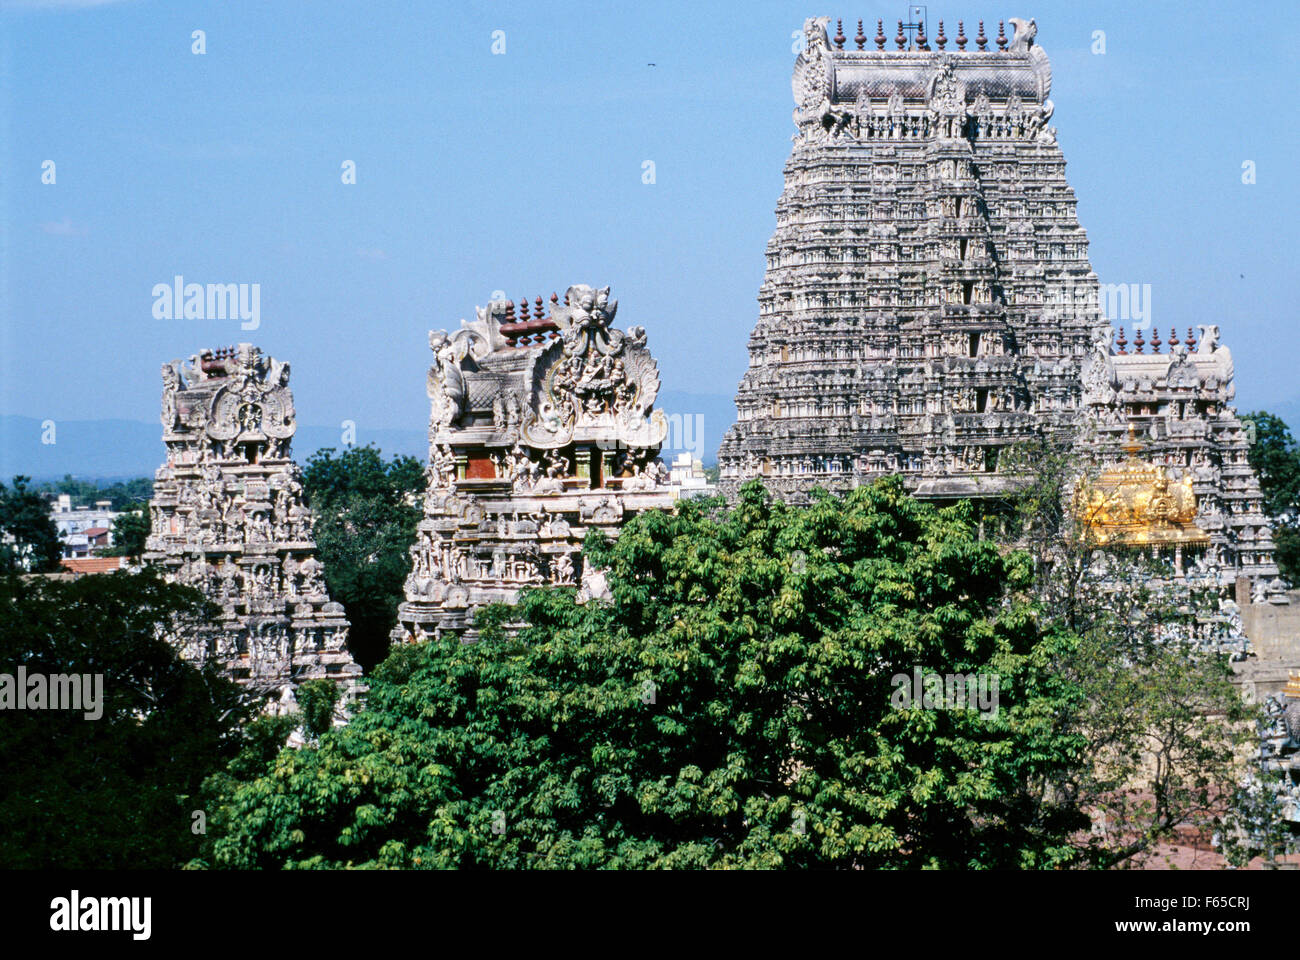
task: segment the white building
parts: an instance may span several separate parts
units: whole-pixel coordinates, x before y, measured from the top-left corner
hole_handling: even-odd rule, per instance
[[[92,507],[82,506],[73,506],[70,495],[62,494],[51,504],[51,514],[63,546],[63,557],[87,557],[98,547],[113,545],[112,528],[119,513],[112,510],[111,500],[97,500]]]
[[[709,482],[704,470],[702,460],[694,459],[689,451],[683,451],[678,454],[671,463],[669,484],[678,488],[679,496],[707,496],[712,495],[717,491]]]

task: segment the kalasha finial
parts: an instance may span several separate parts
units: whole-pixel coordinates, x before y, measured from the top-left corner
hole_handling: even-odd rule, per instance
[[[929,51],[928,41],[925,35],[925,27],[923,22],[918,23],[918,33],[916,39],[917,49],[924,51]]]
[[[878,27],[875,42],[878,50],[884,50],[886,45],[887,39],[883,32],[883,20],[878,18]]]
[[[996,42],[1000,50],[1005,50],[1008,42],[1004,30],[1004,21],[999,21],[999,30]]]
[[[978,33],[976,40],[977,45],[980,51],[985,50],[988,42],[985,34],[983,21],[979,20]]]
[[[553,292],[550,298],[550,302],[553,308],[558,304],[558,294],[555,292]]]
[[[1136,432],[1136,424],[1131,420],[1127,424],[1128,434],[1127,441],[1121,445],[1121,449],[1128,454],[1130,458],[1134,458],[1140,453],[1143,448],[1142,443],[1137,439]]]
[[[862,50],[864,47],[867,39],[863,31],[863,22],[860,18],[858,21],[858,28],[856,37],[854,38],[858,49]]]
[[[1138,355],[1144,353],[1145,340],[1143,339],[1141,328],[1138,328],[1134,339],[1135,351]]]
[[[1193,329],[1189,326],[1186,340],[1186,344],[1189,351],[1193,351],[1196,346],[1197,341],[1193,333]]]
[[[1128,354],[1126,348],[1128,343],[1123,326],[1120,326],[1119,331],[1118,338],[1115,340],[1118,347],[1118,355],[1124,355]]]
[[[511,323],[515,322],[515,307],[513,301],[507,300],[506,313],[506,322]]]
[[[539,295],[534,298],[534,316],[538,319],[542,319],[544,315],[544,306],[542,297]]]
[[[519,318],[521,322],[527,322],[530,318],[529,300],[526,297],[520,300]]]
[[[938,48],[942,51],[947,43],[947,39],[944,33],[944,27],[942,19],[940,20],[936,41]]]
[[[963,21],[959,20],[959,24],[958,35],[956,39],[956,43],[959,49],[963,51],[968,41],[964,33],[964,25]]]
[[[1153,327],[1153,335],[1150,342],[1152,347],[1153,353],[1159,353],[1162,342],[1159,336],[1158,329]]]
[[[905,49],[906,43],[906,38],[903,29],[903,20],[898,20],[898,33],[895,39],[895,41],[899,50]]]
[[[838,49],[843,49],[844,44],[846,39],[842,30],[842,20],[837,20],[837,32],[834,41]]]

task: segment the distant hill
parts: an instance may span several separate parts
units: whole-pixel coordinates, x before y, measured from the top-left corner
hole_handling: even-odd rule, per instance
[[[53,445],[42,443],[42,421],[33,418],[0,414],[0,478],[7,482],[18,473],[40,480],[60,478],[66,474],[89,480],[113,480],[152,476],[164,458],[160,424],[126,420],[56,421]],[[424,430],[357,430],[357,444],[375,443],[385,454],[412,454],[423,461],[427,456],[427,440]],[[325,447],[341,448],[342,440],[338,427],[300,426],[293,445],[295,459],[303,463],[315,450]]]
[[[40,419],[0,414],[0,480],[8,483],[14,475],[24,474],[38,481],[62,478],[66,473],[82,479],[110,481],[152,476],[164,457],[160,423],[117,419],[55,421],[52,444],[41,442],[47,433]],[[670,416],[670,437],[664,448],[665,460],[682,449],[692,449],[708,466],[716,462],[717,449],[724,431],[735,419],[735,408],[731,396],[669,392],[662,393],[656,405]],[[386,455],[409,454],[423,461],[429,454],[426,429],[357,429],[357,445],[374,444]],[[342,448],[342,438],[338,427],[300,426],[292,444],[296,461],[303,463],[317,450],[325,447]]]

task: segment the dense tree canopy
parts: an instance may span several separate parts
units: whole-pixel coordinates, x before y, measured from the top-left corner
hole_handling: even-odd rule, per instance
[[[314,747],[283,751],[257,778],[218,777],[210,862],[219,866],[570,867],[835,866],[856,867],[1037,867],[1069,862],[1075,853],[1067,838],[1088,820],[1055,800],[1049,785],[1082,762],[1083,736],[1062,730],[1060,716],[1078,708],[1079,688],[1055,669],[1075,641],[1043,628],[1017,593],[1031,583],[1029,558],[979,539],[966,505],[940,509],[911,500],[895,478],[840,498],[822,496],[806,509],[781,506],[753,482],[730,512],[715,502],[682,502],[673,513],[651,512],[632,520],[614,544],[593,537],[586,551],[607,572],[613,600],[579,604],[571,587],[526,591],[517,611],[495,608],[481,617],[483,639],[472,645],[436,642],[399,648],[373,675],[368,703],[346,728],[325,732]],[[933,703],[899,701],[899,678],[916,673],[997,678],[996,710],[936,709]],[[530,625],[512,637],[499,625],[521,617]]]
[[[16,476],[10,489],[0,482],[0,572],[24,570],[34,572],[52,571],[58,568],[62,550],[57,528],[51,517],[49,504],[41,494],[29,487],[30,477]]]
[[[201,669],[180,660],[162,632],[201,629],[210,611],[195,590],[163,582],[154,572],[89,576],[68,583],[41,577],[0,577],[0,673],[18,680],[20,667],[26,676],[101,675],[100,716],[88,718],[86,709],[5,709],[0,729],[0,827],[0,867],[165,868],[181,865],[193,856],[202,838],[193,832],[197,793],[203,779],[232,758],[245,741],[239,725],[252,713],[234,684],[218,675],[214,667]]]
[[[349,448],[337,457],[333,449],[320,450],[309,459],[304,470],[304,486],[316,519],[315,535],[331,598],[343,604],[350,622],[349,651],[364,668],[369,669],[385,657],[411,561],[409,551],[421,513],[419,498],[426,486],[423,466],[411,456],[395,456],[385,463],[376,447]]]
[[[1276,559],[1282,575],[1292,583],[1300,583],[1300,448],[1287,425],[1280,417],[1261,411],[1247,414],[1243,419],[1254,424],[1255,440],[1249,451],[1249,462],[1256,471],[1264,497],[1265,511],[1275,520],[1273,532],[1276,546]]]
[[[1284,420],[1265,411],[1247,413],[1242,420],[1253,424],[1255,437],[1249,453],[1249,462],[1257,473],[1264,496],[1264,508],[1270,516],[1283,516],[1295,511],[1300,504],[1300,448]]]
[[[122,511],[149,499],[152,495],[153,481],[145,477],[113,481],[108,483],[79,479],[67,473],[61,480],[41,482],[35,489],[48,501],[60,494],[69,494],[75,505],[89,505],[100,500],[109,500],[114,511]]]

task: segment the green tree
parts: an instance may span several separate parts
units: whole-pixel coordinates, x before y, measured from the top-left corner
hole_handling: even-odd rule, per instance
[[[1065,771],[1052,790],[1090,818],[1092,830],[1076,838],[1084,861],[1096,867],[1116,867],[1140,860],[1187,825],[1209,834],[1229,811],[1238,781],[1248,772],[1240,751],[1250,739],[1259,710],[1247,705],[1232,684],[1227,652],[1214,644],[1223,637],[1216,585],[1193,578],[1179,580],[1170,565],[1142,551],[1117,547],[1101,550],[1085,516],[1077,515],[1075,491],[1095,479],[1098,467],[1072,445],[1040,440],[1005,450],[1004,464],[1029,481],[1012,499],[1012,521],[1006,532],[1009,542],[1034,558],[1033,597],[1046,622],[1078,638],[1058,663],[1061,674],[1084,692],[1081,708],[1063,716],[1064,728],[1085,739],[1089,762]]]
[[[109,500],[114,511],[124,510],[142,500],[148,500],[152,494],[152,480],[148,478],[137,478],[105,484],[101,482],[78,479],[67,473],[61,480],[41,482],[35,490],[47,499],[52,499],[60,494],[68,494],[75,504],[89,505],[99,500]]]
[[[1264,508],[1270,516],[1281,517],[1294,512],[1300,503],[1300,448],[1286,423],[1279,417],[1264,411],[1247,413],[1241,420],[1253,425],[1254,437],[1248,456],[1250,464],[1257,474],[1264,497]]]
[[[1244,415],[1243,421],[1253,425],[1254,439],[1247,458],[1258,476],[1263,495],[1265,511],[1274,519],[1273,532],[1276,549],[1275,558],[1282,576],[1292,583],[1300,583],[1300,448],[1286,423],[1279,417],[1263,410]]]
[[[40,494],[29,488],[30,478],[23,476],[15,476],[11,490],[0,483],[0,572],[23,570],[34,572],[46,572],[58,569],[62,551],[57,528],[51,517],[49,504]]]
[[[578,604],[572,587],[526,590],[516,609],[496,607],[480,615],[478,644],[430,643],[400,647],[373,674],[367,703],[347,727],[324,732],[316,746],[282,752],[260,776],[246,782],[224,779],[210,860],[219,866],[562,867],[1042,867],[1068,863],[1076,853],[1066,839],[1086,821],[1048,789],[1080,760],[1083,739],[1060,731],[1059,716],[1076,708],[1079,692],[1055,667],[1074,642],[1064,633],[1042,631],[1032,608],[1014,595],[1030,586],[1031,562],[979,539],[968,504],[941,509],[915,502],[895,478],[840,498],[822,494],[806,509],[774,503],[754,481],[730,512],[718,500],[681,502],[672,513],[650,512],[631,520],[613,544],[593,535],[585,551],[607,574],[613,600]],[[911,679],[915,671],[998,678],[997,710],[943,709],[899,701],[897,678]],[[513,636],[501,624],[521,617],[530,625]]]
[[[124,556],[138,559],[145,550],[146,541],[151,529],[151,521],[148,503],[137,503],[116,518],[112,527],[113,544],[99,552],[102,556]]]
[[[296,688],[296,697],[304,728],[308,735],[317,738],[332,727],[335,708],[340,696],[340,689],[337,683],[328,679],[321,678],[305,681]]]
[[[180,659],[164,634],[189,636],[206,628],[212,611],[195,590],[167,583],[149,571],[84,577],[71,582],[10,576],[0,578],[0,672],[16,679],[21,666],[28,676],[81,675],[102,676],[100,716],[88,718],[85,710],[5,710],[0,729],[0,833],[0,866],[7,868],[57,867],[74,869],[172,868],[195,855],[202,837],[194,833],[197,792],[204,778],[230,760],[244,743],[239,726],[253,711],[238,688],[211,665],[201,669]]]
[[[308,460],[304,471],[303,484],[316,517],[315,534],[331,597],[344,605],[350,622],[349,651],[367,671],[386,656],[410,563],[409,549],[422,514],[420,497],[426,484],[423,466],[411,456],[395,456],[385,463],[376,447],[347,448],[339,457],[332,448],[319,451]]]

